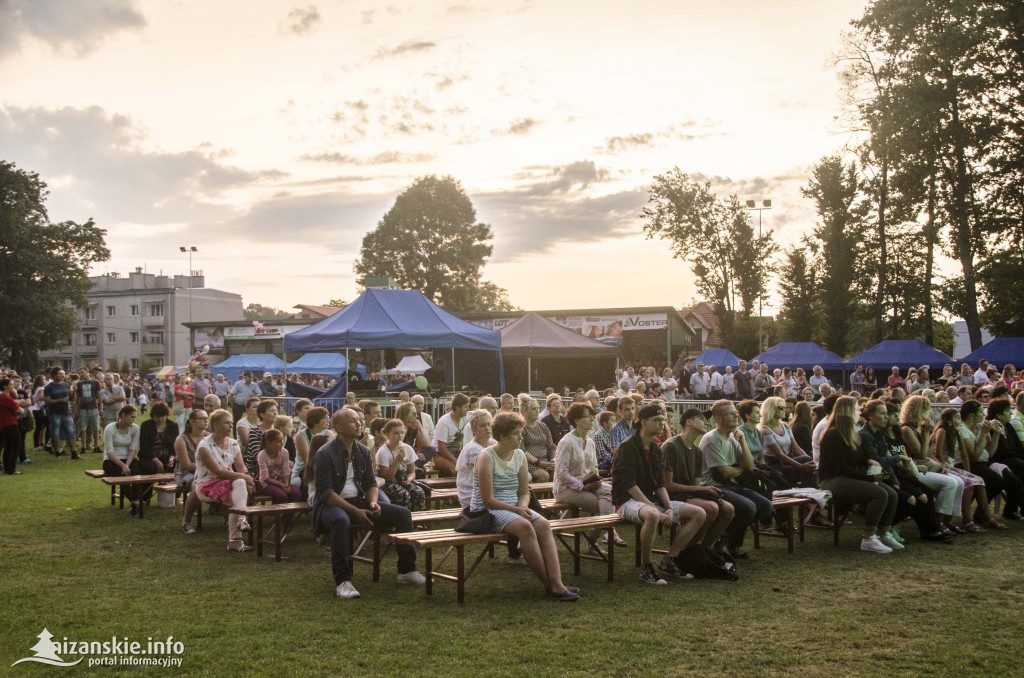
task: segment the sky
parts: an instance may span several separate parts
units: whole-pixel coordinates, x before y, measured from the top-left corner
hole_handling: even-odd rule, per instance
[[[242,294],[244,302],[283,308],[357,296],[352,265],[364,237],[417,177],[447,174],[459,180],[495,240],[483,277],[508,290],[511,303],[528,310],[689,304],[696,294],[689,265],[673,257],[666,242],[644,239],[640,215],[654,177],[675,167],[710,184],[718,195],[773,202],[762,223],[785,246],[814,226],[814,207],[800,193],[815,162],[851,141],[840,123],[839,79],[830,62],[850,21],[862,14],[866,0],[683,0],[624,3],[617,0],[418,0],[414,2],[230,0],[0,0],[0,158],[38,173],[48,184],[51,221],[94,219],[106,232],[112,258],[91,272],[185,273],[189,263],[179,246],[196,246],[192,267],[204,271],[207,286]]]

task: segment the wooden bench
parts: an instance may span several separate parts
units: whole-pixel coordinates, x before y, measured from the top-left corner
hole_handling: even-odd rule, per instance
[[[260,505],[260,506],[269,504],[273,501],[269,495],[257,494],[250,494],[248,498],[248,506]],[[197,500],[195,514],[195,527],[197,531],[202,531],[202,526],[203,510],[204,502]],[[211,510],[211,514],[228,516],[226,510],[230,508],[225,505],[211,502],[211,506],[217,505],[226,511],[222,513],[214,513]]]
[[[439,523],[456,521],[462,513],[462,508],[445,508],[439,509],[411,512],[414,527],[419,529],[426,528]],[[576,508],[568,504],[560,503],[553,499],[544,499],[539,502],[543,513],[547,516],[564,512],[575,512]]]
[[[274,548],[275,561],[281,562],[281,547],[296,523],[298,517],[309,512],[312,507],[306,502],[263,505],[253,505],[242,508],[228,508],[228,512],[250,519],[250,525],[254,524],[254,528],[251,532],[250,545],[255,544],[257,557],[262,557],[264,544],[272,544]],[[271,518],[273,522],[273,537],[264,539],[264,518]]]
[[[174,480],[174,473],[164,473],[162,474],[126,476],[105,476],[101,478],[103,483],[112,487],[112,492],[114,488],[122,488],[125,486],[140,486],[140,497],[144,493],[146,488],[165,482]],[[145,502],[140,500],[138,508],[138,515],[140,519],[143,518]],[[124,501],[124,493],[121,491],[119,508],[123,509]],[[112,494],[112,506],[114,502]]]
[[[427,506],[435,509],[439,509],[451,504],[458,502],[458,490],[453,488],[451,489],[433,489],[430,497],[426,500]],[[538,499],[553,497],[553,482],[547,482],[545,483],[530,483],[529,488]]]
[[[432,490],[456,488],[456,478],[423,478],[421,479],[416,479],[416,481],[431,488]]]
[[[773,511],[781,516],[780,512],[788,512],[788,518],[778,521],[783,527],[783,534],[765,535],[783,537],[787,539],[787,553],[794,554],[794,534],[798,533],[800,542],[804,543],[805,539],[804,519],[805,515],[816,503],[814,499],[803,497],[780,497],[772,500]],[[760,549],[760,525],[756,519],[751,525],[754,537],[754,549]]]
[[[426,581],[425,593],[432,596],[434,578],[456,582],[457,602],[463,604],[465,596],[465,583],[487,555],[493,556],[493,546],[507,538],[504,533],[475,534],[456,532],[453,528],[436,530],[391,534],[387,536],[392,543],[405,544],[424,551],[424,566]],[[614,577],[614,549],[609,549],[600,556],[583,553],[580,535],[596,529],[607,530],[610,539],[616,526],[623,522],[615,513],[603,516],[559,519],[550,521],[552,532],[572,553],[574,564],[574,571],[578,574],[581,559],[601,560],[606,561],[609,581]],[[481,544],[486,546],[470,567],[466,568],[465,547],[472,544]],[[453,551],[456,555],[456,574],[452,575],[439,571],[441,567]],[[433,559],[433,551],[438,548],[446,548],[446,552],[435,566]],[[571,544],[564,538],[569,535],[574,536]]]
[[[105,472],[101,469],[89,469],[84,471],[85,475],[91,478],[98,479],[105,477]],[[111,506],[115,506],[117,502],[116,503],[118,492],[118,487],[111,484],[110,488]]]

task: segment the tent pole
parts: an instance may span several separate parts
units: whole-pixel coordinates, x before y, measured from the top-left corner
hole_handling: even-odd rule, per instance
[[[527,392],[532,391],[532,357],[528,356],[528,387]]]
[[[451,363],[453,394],[456,390],[456,380],[455,365],[455,361],[454,346],[451,349]]]

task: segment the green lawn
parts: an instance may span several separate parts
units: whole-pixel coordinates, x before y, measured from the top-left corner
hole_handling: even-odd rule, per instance
[[[242,675],[556,675],[560,676],[745,675],[1019,675],[1017,653],[1024,644],[1024,577],[1020,565],[1024,525],[1013,523],[1009,532],[959,538],[953,546],[913,543],[906,552],[883,556],[858,552],[858,530],[845,528],[841,549],[832,547],[830,532],[812,531],[793,557],[786,554],[784,540],[771,539],[739,565],[740,581],[691,581],[650,588],[638,580],[629,549],[619,549],[617,581],[608,584],[597,563],[584,563],[583,577],[565,576],[583,592],[577,604],[547,603],[530,573],[499,558],[484,563],[468,584],[466,605],[455,604],[453,584],[438,582],[432,599],[416,588],[394,586],[394,555],[386,557],[381,584],[371,583],[368,566],[357,564],[354,582],[363,598],[348,602],[335,598],[328,560],[302,525],[285,546],[285,562],[227,552],[223,518],[208,516],[202,533],[187,538],[178,530],[179,510],[150,508],[142,521],[110,506],[107,488],[81,471],[101,465],[96,453],[77,463],[37,451],[21,476],[0,478],[0,551],[6,582],[0,616],[0,673],[7,675],[135,674]],[[56,668],[13,661],[29,656],[44,626],[56,637],[81,641],[165,639],[169,635],[184,644],[182,669],[97,667]]]

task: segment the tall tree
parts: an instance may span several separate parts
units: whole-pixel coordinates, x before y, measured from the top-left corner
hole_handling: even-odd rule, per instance
[[[104,242],[105,231],[97,227],[91,219],[81,224],[71,221],[50,223],[45,203],[48,193],[46,185],[37,174],[19,169],[12,163],[0,160],[0,272],[0,360],[20,369],[36,368],[39,351],[55,347],[59,341],[73,334],[78,328],[74,312],[66,303],[83,304],[90,286],[88,272],[90,265],[109,259],[110,254]]]
[[[802,189],[803,194],[814,201],[821,221],[814,229],[814,237],[820,242],[822,263],[819,289],[823,299],[821,333],[825,345],[840,356],[847,352],[849,335],[857,311],[858,299],[864,296],[858,288],[864,279],[859,270],[863,263],[860,256],[865,235],[863,215],[856,203],[860,192],[860,183],[854,163],[845,166],[839,156],[828,156],[819,161],[813,169],[808,186]]]
[[[778,287],[781,303],[778,320],[780,337],[783,341],[798,342],[812,341],[816,333],[820,314],[817,302],[817,275],[814,265],[819,249],[816,243],[805,238],[801,243],[790,248],[784,253],[782,262],[779,268]]]
[[[266,306],[256,303],[249,303],[243,310],[243,318],[246,320],[276,320],[289,318],[293,315],[290,312]]]
[[[354,265],[358,285],[365,285],[367,277],[389,277],[405,288],[416,289],[449,311],[467,310],[489,301],[507,300],[507,292],[481,280],[483,268],[493,249],[490,242],[494,235],[489,225],[477,222],[475,209],[459,182],[449,176],[439,178],[433,175],[420,178],[396,198],[394,205],[363,239],[360,255]]]
[[[656,176],[650,190],[648,205],[642,210],[643,230],[648,239],[658,237],[669,242],[675,257],[689,263],[696,278],[697,289],[715,308],[721,333],[727,346],[740,339],[733,334],[741,327],[745,338],[750,331],[751,324],[736,322],[750,317],[757,306],[756,302],[763,289],[767,267],[778,250],[770,231],[756,238],[749,214],[735,195],[723,200],[712,191],[710,183],[697,183],[677,167],[665,174]]]

